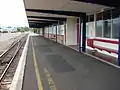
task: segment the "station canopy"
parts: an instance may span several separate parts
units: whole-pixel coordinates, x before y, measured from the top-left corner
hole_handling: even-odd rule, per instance
[[[28,19],[47,19],[45,20],[51,19],[51,20],[55,18],[57,18],[56,20],[60,18],[60,20],[66,18],[71,17],[72,19],[72,17],[80,15],[82,13],[91,14],[95,12],[99,12],[107,9],[113,8],[115,7],[114,3],[110,4],[108,4],[109,2],[110,1],[106,0],[107,2],[106,4],[105,0],[24,0],[26,12]]]

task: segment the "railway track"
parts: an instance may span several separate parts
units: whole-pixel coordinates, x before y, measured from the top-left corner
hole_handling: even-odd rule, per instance
[[[13,42],[12,41],[10,45],[7,46],[9,47],[5,48],[7,49],[3,51],[5,52],[0,52],[0,56],[1,58],[4,53],[5,53],[15,45],[20,39],[21,38],[24,36],[20,35],[11,39],[14,39]]]
[[[9,90],[9,88],[10,86],[15,72],[20,58],[24,45],[27,38],[27,35],[22,36],[20,39],[19,39],[14,42],[0,57],[0,90]]]
[[[2,47],[0,46],[0,58],[3,53],[20,38],[22,37],[22,34],[18,36],[9,39],[11,39],[5,40],[5,42],[3,41],[2,42],[0,41],[0,43],[2,43],[3,42],[5,44],[5,46],[2,46]],[[1,44],[0,44],[1,45]]]

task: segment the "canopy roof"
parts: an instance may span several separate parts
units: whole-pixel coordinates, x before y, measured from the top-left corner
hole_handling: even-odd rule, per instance
[[[101,5],[97,4],[97,2],[92,2],[95,1],[99,1],[97,0],[91,0],[93,1],[89,0],[91,1],[85,0],[24,0],[26,11],[26,13],[29,19],[32,15],[32,18],[34,15],[34,18],[43,17],[45,19],[46,16],[48,20],[48,17],[63,18],[69,18],[67,17],[71,18],[75,16],[79,16],[83,13],[91,14],[92,13],[107,9],[113,8],[115,6],[114,4],[112,8],[111,6],[113,5],[104,4],[103,2],[103,6],[100,2]],[[90,3],[91,2],[93,3]]]

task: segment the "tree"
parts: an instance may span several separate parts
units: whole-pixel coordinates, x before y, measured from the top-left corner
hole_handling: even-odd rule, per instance
[[[27,27],[18,27],[17,30],[17,32],[22,32],[29,31],[29,28]]]
[[[17,28],[17,32],[20,32],[22,30],[19,28]]]
[[[29,31],[29,28],[28,27],[24,27],[24,31]]]

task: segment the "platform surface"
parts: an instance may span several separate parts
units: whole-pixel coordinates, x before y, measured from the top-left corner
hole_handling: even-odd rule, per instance
[[[106,64],[91,57],[81,53],[75,51],[67,47],[54,42],[39,36],[31,36],[29,42],[28,53],[27,58],[25,72],[24,77],[23,86],[22,90],[67,90],[120,90],[120,69],[114,67]],[[36,65],[35,63],[36,61]]]

